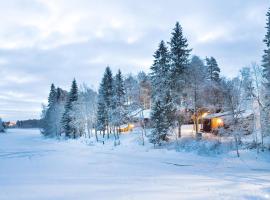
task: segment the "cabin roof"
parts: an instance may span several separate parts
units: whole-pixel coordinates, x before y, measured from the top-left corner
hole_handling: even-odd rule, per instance
[[[134,111],[133,111],[130,116],[138,118],[140,118],[142,113],[140,112],[143,110],[139,109]],[[144,110],[143,111],[143,116],[146,120],[148,118],[149,119],[151,114],[151,110],[150,109],[146,109]]]
[[[227,112],[217,113],[209,114],[204,117],[206,119],[210,119],[214,118],[228,116],[233,114],[229,111]]]

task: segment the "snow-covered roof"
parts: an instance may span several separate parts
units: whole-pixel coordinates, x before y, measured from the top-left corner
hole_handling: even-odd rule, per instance
[[[150,109],[146,109],[142,111],[143,110],[139,109],[134,111],[131,113],[131,116],[139,118],[141,117],[141,114],[143,114],[143,117],[146,118],[150,118],[151,110]]]
[[[231,115],[232,113],[228,111],[228,112],[217,113],[209,114],[204,117],[206,119],[210,119],[220,117]]]
[[[226,111],[228,112],[215,113],[206,115],[204,118],[206,119],[210,119],[219,117],[223,117],[232,115],[232,112],[230,111]],[[242,117],[247,117],[251,115],[252,113],[252,111],[250,110],[242,110],[238,112],[240,113]]]

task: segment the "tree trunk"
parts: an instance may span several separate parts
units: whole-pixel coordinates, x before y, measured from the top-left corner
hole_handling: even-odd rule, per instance
[[[236,147],[237,157],[240,157],[238,144],[238,140],[237,136],[234,136],[235,140]]]
[[[95,128],[95,132],[96,142],[98,142],[97,130]]]
[[[178,122],[178,138],[181,138],[181,124],[182,123]]]
[[[103,134],[102,138],[103,136],[103,142],[102,140],[104,146],[105,133],[105,130],[103,130]]]

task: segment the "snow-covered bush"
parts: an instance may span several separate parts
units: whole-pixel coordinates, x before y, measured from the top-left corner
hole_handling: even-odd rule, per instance
[[[212,155],[224,153],[234,149],[234,146],[232,141],[230,140],[222,141],[218,138],[213,138],[211,139],[207,138],[199,140],[197,140],[192,137],[185,137],[187,138],[182,138],[182,139],[178,141],[177,148],[178,152],[179,151],[196,152],[201,155]]]

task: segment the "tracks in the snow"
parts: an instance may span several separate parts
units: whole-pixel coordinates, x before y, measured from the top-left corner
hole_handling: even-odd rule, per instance
[[[43,155],[47,154],[51,152],[53,152],[56,150],[41,150],[37,151],[18,151],[2,152],[0,150],[0,159],[17,158],[25,158],[23,157],[31,158],[37,156],[45,156]]]

